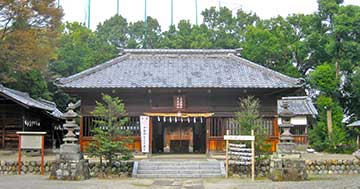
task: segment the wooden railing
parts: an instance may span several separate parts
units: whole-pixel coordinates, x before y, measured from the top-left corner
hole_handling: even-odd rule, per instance
[[[244,133],[244,129],[238,124],[234,118],[225,117],[222,117],[218,118],[210,118],[209,127],[210,132],[209,141],[209,151],[224,151],[225,147],[225,143],[223,139],[223,137],[226,132],[226,130],[229,130],[229,134],[232,135],[240,135]],[[276,118],[270,117],[265,117],[261,119],[261,124],[265,130],[268,137],[268,142],[272,144],[271,152],[276,150],[276,144],[278,140],[278,138],[275,127],[275,122]]]
[[[120,128],[123,132],[124,130],[123,135],[128,136],[140,136],[140,122],[139,117],[130,117],[128,121],[125,125],[120,127]],[[92,116],[83,116],[82,118],[83,124],[82,122],[83,127],[82,134],[83,137],[90,137],[94,135],[93,130],[98,126],[96,122],[97,120],[101,120],[101,118],[99,118]]]

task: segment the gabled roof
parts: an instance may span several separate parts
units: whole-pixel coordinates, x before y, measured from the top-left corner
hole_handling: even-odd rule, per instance
[[[26,93],[19,91],[13,89],[7,88],[0,84],[0,95],[2,95],[7,98],[13,100],[13,101],[26,107],[30,107],[39,109],[43,110],[52,117],[62,119],[62,112],[57,109],[55,103],[43,99],[37,100],[34,99],[30,97],[28,93]]]
[[[278,100],[277,110],[278,114],[283,111],[283,109],[282,105],[284,101],[287,101],[288,103],[288,107],[289,111],[294,113],[296,115],[310,115],[314,117],[318,115],[318,114],[317,110],[309,97],[305,96],[295,96],[291,97],[282,97],[282,99],[280,100]]]
[[[302,86],[301,80],[287,76],[247,60],[236,55],[238,51],[232,50],[170,49],[125,49],[122,54],[118,57],[109,61],[66,78],[60,78],[54,83],[63,88],[297,88]]]

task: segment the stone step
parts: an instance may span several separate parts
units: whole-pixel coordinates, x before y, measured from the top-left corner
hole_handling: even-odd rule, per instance
[[[220,177],[224,176],[225,171],[224,170],[224,166],[222,162],[215,160],[205,161],[184,160],[178,159],[180,160],[164,160],[160,161],[146,160],[139,161],[134,163],[134,167],[133,174],[134,177],[147,178],[190,178],[197,177],[195,178],[208,177]]]
[[[218,165],[198,165],[194,166],[188,165],[161,165],[163,166],[155,165],[145,165],[139,164],[139,169],[218,169],[220,168],[220,164]]]
[[[143,169],[138,169],[138,174],[199,174],[216,173],[220,174],[221,172],[221,170],[219,169],[171,169],[163,170]]]
[[[214,177],[223,177],[223,175],[219,174],[139,174],[135,176],[139,178],[197,178]]]

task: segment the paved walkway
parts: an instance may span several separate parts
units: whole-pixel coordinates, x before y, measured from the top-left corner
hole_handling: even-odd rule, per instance
[[[360,189],[360,175],[323,177],[312,178],[310,181],[298,182],[272,182],[268,180],[263,180],[252,182],[247,179],[240,179],[236,178],[226,179],[221,178],[201,179],[135,179],[131,178],[113,179],[109,180],[105,179],[92,179],[84,181],[56,181],[48,180],[46,176],[41,176],[29,175],[27,176],[0,176],[0,189],[34,189],[32,188],[41,189],[115,189],[119,188],[132,189],[138,188],[143,189],[149,188],[170,189],[223,189],[227,188],[231,189],[240,188],[245,188],[256,189],[260,188],[293,189],[298,188],[305,189],[303,188],[313,189],[329,188],[350,189]]]

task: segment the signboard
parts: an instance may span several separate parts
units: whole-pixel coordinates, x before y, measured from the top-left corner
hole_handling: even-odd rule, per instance
[[[148,153],[149,151],[149,116],[140,116],[140,123],[141,139],[141,149],[143,153]]]
[[[224,135],[224,140],[232,140],[247,141],[253,141],[255,140],[255,136],[247,135]]]
[[[42,136],[40,135],[20,135],[21,139],[21,149],[42,149]]]
[[[44,175],[44,135],[47,133],[45,132],[16,132],[16,133],[18,136],[18,173],[20,176],[21,170],[21,150],[26,149],[36,149],[41,150],[41,175]]]
[[[251,165],[252,175],[252,180],[256,179],[255,178],[255,145],[254,143],[255,139],[254,132],[255,131],[251,130],[251,135],[228,135],[230,131],[227,131],[227,135],[224,135],[224,139],[226,142],[226,178],[228,178],[229,168],[229,164],[246,165]],[[251,141],[251,148],[246,148],[246,144],[233,144],[228,142],[233,140],[238,141]]]

